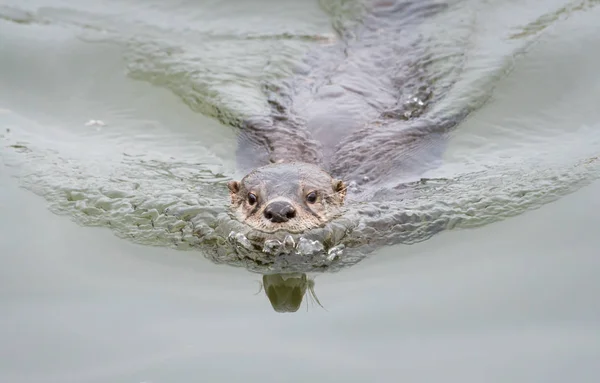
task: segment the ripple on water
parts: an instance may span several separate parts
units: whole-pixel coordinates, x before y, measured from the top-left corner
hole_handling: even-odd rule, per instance
[[[410,244],[422,241],[443,230],[476,227],[494,222],[540,206],[575,190],[597,178],[600,173],[600,162],[597,156],[590,156],[560,167],[521,170],[508,166],[446,179],[426,179],[401,187],[388,196],[383,192],[373,202],[349,204],[345,214],[324,227],[301,234],[276,233],[270,236],[254,231],[230,218],[226,208],[228,204],[226,182],[230,179],[204,164],[170,161],[146,161],[125,156],[110,162],[111,171],[99,177],[92,163],[77,160],[77,166],[60,154],[38,148],[35,144],[20,139],[17,145],[14,130],[2,135],[2,160],[18,175],[23,186],[45,197],[54,212],[67,215],[84,225],[109,227],[120,237],[147,245],[169,246],[184,250],[198,249],[215,262],[239,266],[264,273],[335,270],[357,263],[376,246],[399,243]]]
[[[580,134],[574,139],[579,142],[572,151],[553,140],[550,144],[556,161],[548,162],[546,157],[520,157],[512,161],[497,159],[475,170],[450,171],[443,176],[435,176],[375,193],[370,202],[348,204],[346,214],[326,226],[301,234],[278,233],[266,236],[231,219],[226,209],[228,202],[226,183],[229,177],[218,160],[212,162],[189,155],[175,160],[161,153],[159,145],[153,146],[161,137],[150,135],[135,156],[106,148],[102,157],[59,147],[24,133],[23,120],[11,123],[10,116],[5,121],[11,130],[0,134],[1,158],[25,187],[45,197],[55,213],[64,214],[85,225],[110,227],[118,236],[146,245],[169,246],[184,250],[198,249],[215,262],[241,266],[263,273],[335,270],[357,263],[376,246],[399,243],[410,244],[425,240],[443,230],[481,226],[539,207],[579,188],[600,175],[599,147],[596,135]],[[67,12],[63,9],[45,9],[40,12],[3,11],[5,18],[20,23],[62,23],[79,26],[94,33],[85,36],[90,41],[107,41],[126,47],[125,61],[129,76],[169,89],[177,95],[192,109],[233,125],[245,114],[259,114],[266,105],[260,84],[277,82],[290,75],[292,66],[301,67],[300,53],[322,42],[319,33],[283,33],[240,35],[230,31],[217,36],[195,36],[194,31],[172,31],[140,21],[130,28],[120,18],[102,17],[80,11]],[[432,58],[432,63],[462,62],[463,58],[450,51]],[[334,15],[350,11],[342,6],[348,2],[323,2]],[[472,100],[482,94],[465,85],[452,101],[459,100],[467,92]],[[437,73],[439,82],[450,88],[455,80],[444,77],[450,72],[445,68]],[[401,100],[405,104],[421,113],[423,98]],[[348,18],[333,16],[337,32],[346,30]],[[240,58],[238,52],[252,41],[248,56]],[[482,79],[474,69],[473,84]],[[490,72],[482,74],[488,84]],[[507,68],[495,66],[498,74]],[[404,108],[390,113],[403,114]],[[460,80],[470,83],[467,75]]]

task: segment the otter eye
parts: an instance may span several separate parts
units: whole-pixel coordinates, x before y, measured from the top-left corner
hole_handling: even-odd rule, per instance
[[[312,204],[316,202],[317,200],[317,193],[313,191],[307,194],[306,199],[307,202]]]
[[[257,201],[257,198],[255,194],[251,193],[249,193],[248,196],[248,202],[250,205],[254,205]]]

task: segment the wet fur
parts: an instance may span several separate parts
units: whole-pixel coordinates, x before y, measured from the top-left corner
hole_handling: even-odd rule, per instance
[[[296,233],[302,232],[308,229],[320,226],[329,221],[338,214],[346,196],[346,186],[341,180],[335,179],[315,165],[293,162],[268,165],[254,170],[240,181],[230,181],[228,185],[231,201],[231,209],[238,220],[246,223],[255,229],[271,233],[280,230]],[[272,222],[264,217],[264,210],[271,203],[276,201],[284,201],[290,203],[296,211],[296,216],[288,221],[281,223]],[[317,197],[316,201],[309,203],[305,201],[305,196],[313,191]],[[256,197],[256,202],[250,203],[247,196],[251,193]]]
[[[408,1],[378,0],[368,5],[361,26],[352,31],[342,32],[338,43],[310,52],[304,60],[304,69],[282,84],[265,84],[265,90],[271,109],[270,115],[254,117],[246,120],[239,134],[238,157],[239,169],[246,172],[273,163],[302,163],[315,165],[337,178],[350,182],[366,183],[378,189],[390,181],[396,183],[409,174],[419,174],[440,157],[446,133],[465,117],[467,113],[460,113],[449,118],[438,118],[428,114],[428,106],[441,97],[442,90],[432,88],[427,73],[428,54],[421,46],[419,36],[411,30],[428,17],[445,9],[445,5],[427,1]],[[232,200],[234,206],[242,206],[235,195]],[[413,98],[419,101],[411,104]]]

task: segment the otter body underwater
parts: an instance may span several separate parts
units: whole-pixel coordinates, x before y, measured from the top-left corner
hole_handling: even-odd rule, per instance
[[[443,90],[433,88],[427,72],[428,52],[422,47],[417,27],[431,16],[443,11],[446,5],[429,2],[375,1],[366,6],[362,22],[352,31],[342,32],[339,42],[310,52],[294,76],[281,84],[269,84],[265,86],[270,108],[269,116],[251,118],[244,122],[239,137],[237,157],[240,170],[248,174],[239,181],[230,181],[231,208],[237,220],[263,233],[285,232],[300,233],[326,224],[343,212],[344,204],[372,199],[382,190],[391,190],[433,165],[443,150],[444,135],[464,117],[464,113],[449,118],[428,116],[429,106],[443,96]]]

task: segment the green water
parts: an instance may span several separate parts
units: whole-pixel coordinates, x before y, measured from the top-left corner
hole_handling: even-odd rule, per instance
[[[239,267],[215,264],[196,248],[186,215],[198,214],[209,224],[227,203],[224,183],[237,174],[235,120],[266,111],[262,82],[284,81],[300,63],[303,53],[335,44],[337,30],[353,23],[357,5],[351,2],[191,1],[5,1],[0,7],[0,274],[0,382],[364,381],[368,380],[453,381],[594,382],[598,377],[600,307],[597,300],[600,242],[597,236],[600,186],[597,181],[600,146],[598,95],[600,11],[595,1],[452,2],[449,11],[422,26],[419,33],[435,37],[428,43],[451,90],[435,108],[441,112],[471,104],[478,109],[451,134],[441,166],[422,176],[447,181],[418,189],[409,203],[394,207],[426,216],[440,214],[453,229],[421,243],[381,248],[361,261],[336,273],[311,273],[316,299],[308,292],[297,313],[275,313],[261,286],[262,276]],[[182,213],[179,218],[162,214],[168,208]],[[460,68],[447,69],[460,56]]]

